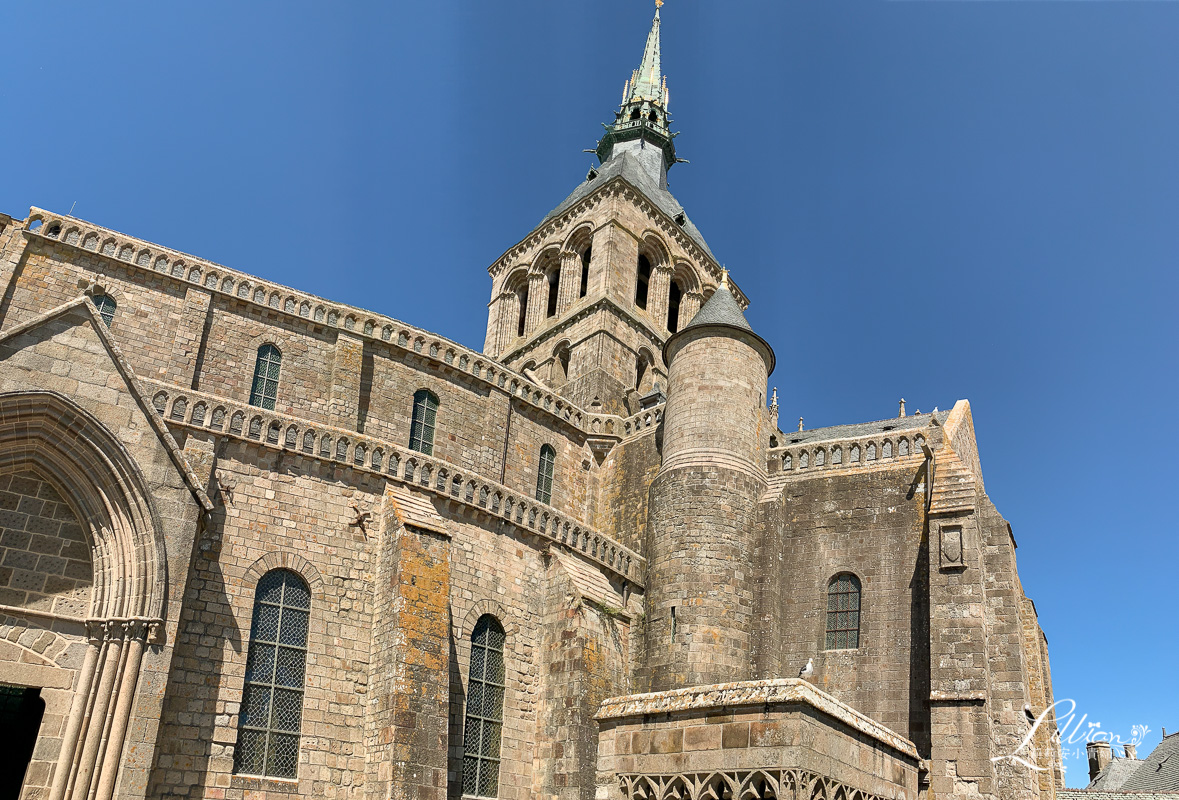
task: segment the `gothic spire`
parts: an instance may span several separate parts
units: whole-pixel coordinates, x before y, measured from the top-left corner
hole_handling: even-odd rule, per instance
[[[659,9],[663,0],[656,0],[656,10],[639,68],[635,70],[625,85],[622,105],[615,115],[615,120],[598,143],[596,153],[603,164],[622,153],[631,153],[660,188],[666,188],[666,172],[677,160],[673,143],[674,134],[670,131],[670,120],[667,115],[668,95],[666,80],[661,71],[661,22]]]
[[[660,30],[661,24],[659,7],[662,3],[658,2],[651,29],[649,33],[640,67],[635,70],[629,83],[629,91],[626,99],[628,103],[647,100],[666,108],[666,81],[661,72],[661,51]]]

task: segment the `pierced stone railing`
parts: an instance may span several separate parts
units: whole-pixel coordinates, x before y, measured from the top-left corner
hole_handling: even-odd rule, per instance
[[[820,442],[794,444],[769,449],[769,474],[802,473],[818,470],[860,467],[878,463],[925,456],[921,447],[926,443],[926,437],[918,429],[911,432],[874,434],[861,437],[838,439]]]
[[[641,434],[655,428],[662,422],[665,408],[665,404],[660,404],[621,420],[622,438],[627,438]]]
[[[78,219],[35,208],[30,211],[28,234],[110,258],[127,266],[166,276],[242,302],[345,331],[359,337],[381,341],[449,369],[462,372],[483,383],[494,386],[589,435],[613,432],[622,420],[616,415],[592,414],[485,355],[437,335],[394,319],[337,303],[256,278],[245,273],[99,227]]]
[[[384,477],[420,489],[506,521],[557,544],[642,587],[644,558],[612,539],[559,510],[453,464],[389,442],[344,429],[319,424],[151,379],[140,379],[151,395],[151,404],[168,424],[197,429],[256,443],[260,445],[379,474]]]

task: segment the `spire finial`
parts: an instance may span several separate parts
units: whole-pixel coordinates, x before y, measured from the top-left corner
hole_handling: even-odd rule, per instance
[[[658,15],[659,10],[662,6],[664,4],[664,0],[655,0],[656,12]]]
[[[726,288],[730,287],[729,286],[729,272],[727,267],[722,266],[722,279],[720,285]]]

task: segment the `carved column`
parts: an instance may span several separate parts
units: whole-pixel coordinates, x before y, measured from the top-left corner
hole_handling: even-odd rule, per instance
[[[497,343],[495,353],[497,357],[503,354],[508,348],[512,341],[518,337],[519,301],[518,295],[512,291],[506,291],[499,297],[497,327],[496,331]]]
[[[530,335],[540,327],[545,319],[547,304],[547,282],[545,274],[537,272],[529,275],[529,283],[528,304],[525,331],[525,335]]]
[[[679,329],[683,329],[699,311],[703,304],[703,295],[700,291],[687,292],[683,297],[682,296],[679,323]]]
[[[111,800],[114,796],[146,640],[160,622],[140,618],[87,621],[89,645],[78,680],[49,795],[50,800]]]
[[[579,297],[582,266],[580,257],[577,253],[570,251],[563,251],[560,255],[560,278],[557,311],[558,316],[563,316]]]
[[[666,328],[671,278],[671,268],[663,264],[653,267],[651,279],[648,289],[648,296],[647,309],[648,313],[659,328]]]

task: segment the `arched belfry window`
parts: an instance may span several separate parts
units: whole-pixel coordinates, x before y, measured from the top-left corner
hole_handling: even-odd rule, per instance
[[[111,326],[117,306],[115,300],[106,294],[95,295],[91,298],[98,311],[100,316],[108,328]]]
[[[536,499],[545,504],[551,503],[556,452],[553,447],[547,444],[541,448],[538,472],[538,478],[536,494]]]
[[[826,639],[825,649],[855,649],[859,647],[860,616],[861,610],[861,584],[857,577],[849,573],[843,573],[832,578],[828,587]]]
[[[648,293],[652,267],[648,258],[644,255],[640,255],[638,259],[637,278],[635,297],[635,303],[641,309],[647,309]]]
[[[560,279],[560,272],[559,268],[553,268],[548,273],[546,277],[548,289],[548,293],[546,313],[546,317],[553,317],[557,314]]]
[[[517,335],[522,337],[525,333],[528,307],[529,295],[528,286],[526,282],[516,290],[518,310],[517,329]]]
[[[679,318],[683,292],[678,282],[672,281],[670,285],[668,309],[668,314],[666,326],[669,332],[674,333],[678,331]]]
[[[579,298],[583,298],[588,294],[589,271],[590,262],[592,254],[592,245],[586,247],[581,256],[581,272]]]
[[[305,667],[311,593],[302,578],[292,571],[277,568],[263,576],[256,589],[237,742],[234,752],[234,772],[238,774],[287,779],[296,778],[305,677]]]
[[[497,797],[498,784],[505,684],[504,656],[506,637],[503,627],[493,615],[484,615],[477,621],[472,636],[464,731],[463,795],[482,797]]]
[[[249,403],[254,406],[261,407],[268,410],[274,410],[276,405],[278,383],[281,366],[281,354],[277,347],[271,344],[266,344],[258,349],[255,371]]]
[[[410,440],[410,448],[426,455],[432,455],[439,400],[433,393],[425,389],[420,389],[414,394]]]

